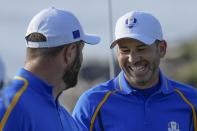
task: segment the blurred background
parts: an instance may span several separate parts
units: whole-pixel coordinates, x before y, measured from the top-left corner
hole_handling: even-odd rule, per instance
[[[176,0],[150,0],[146,1],[130,0],[111,0],[112,16],[109,17],[108,0],[80,0],[37,0],[30,1],[24,0],[19,0],[15,1],[7,0],[1,0],[0,9],[0,57],[3,64],[2,69],[0,69],[0,77],[4,84],[9,82],[20,67],[23,67],[25,58],[25,40],[24,38],[28,24],[32,17],[42,9],[52,6],[70,11],[75,14],[80,21],[85,31],[89,33],[98,34],[102,39],[100,44],[95,46],[86,45],[83,52],[84,56],[84,62],[79,77],[79,81],[77,86],[64,92],[60,99],[69,111],[72,111],[74,105],[80,94],[89,88],[101,82],[104,82],[110,78],[109,71],[109,63],[111,52],[110,47],[111,39],[110,35],[113,32],[117,19],[124,14],[132,10],[144,10],[149,12],[158,18],[162,26],[164,37],[168,44],[167,56],[161,61],[161,67],[166,75],[174,79],[197,87],[197,59],[196,55],[197,47],[197,0],[191,0],[184,1]],[[117,75],[119,71],[119,67],[115,61],[115,74]],[[112,17],[112,30],[110,30],[109,18]],[[113,50],[115,55],[116,49]]]

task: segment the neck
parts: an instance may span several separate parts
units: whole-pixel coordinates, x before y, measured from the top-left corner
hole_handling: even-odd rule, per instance
[[[58,95],[59,94],[65,89],[65,85],[62,79],[61,80],[61,75],[60,71],[57,71],[57,69],[59,69],[54,67],[55,64],[50,64],[49,62],[46,64],[38,64],[42,62],[33,61],[33,60],[31,61],[26,63],[24,68],[29,71],[31,72],[42,80],[53,86],[53,95],[55,99]],[[43,61],[42,63],[44,63]]]

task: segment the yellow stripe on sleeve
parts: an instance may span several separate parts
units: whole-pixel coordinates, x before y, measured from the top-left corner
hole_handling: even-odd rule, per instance
[[[10,114],[17,103],[19,99],[23,93],[26,89],[28,85],[28,81],[24,78],[17,76],[13,79],[16,79],[24,81],[24,84],[22,88],[17,92],[13,98],[13,99],[7,109],[0,123],[0,131],[2,131],[7,121],[7,119],[8,119]]]
[[[180,90],[176,89],[175,90],[187,104],[191,107],[193,116],[194,127],[194,131],[197,131],[197,121],[195,108],[193,104],[188,100]]]
[[[99,111],[103,104],[104,104],[111,94],[117,92],[115,91],[111,91],[107,92],[102,100],[97,107],[95,112],[94,112],[93,116],[91,120],[90,127],[90,131],[94,130],[93,129],[94,123],[97,115]]]

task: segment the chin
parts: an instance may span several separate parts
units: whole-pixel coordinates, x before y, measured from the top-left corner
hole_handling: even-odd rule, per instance
[[[133,75],[129,75],[130,78],[133,82],[134,83],[141,85],[143,85],[149,82],[151,79],[150,75],[146,74],[148,75],[139,75],[141,76],[137,75],[139,76]]]
[[[143,76],[136,78],[137,81],[142,82],[147,82],[151,80],[151,75],[147,75]]]
[[[64,75],[63,79],[66,86],[66,89],[68,89],[76,86],[78,81],[78,72],[73,73],[72,71],[72,73],[68,73]]]
[[[76,80],[71,81],[68,83],[69,82],[65,83],[66,85],[66,89],[72,88],[76,86],[78,81],[78,79],[74,79]]]
[[[150,81],[143,79],[138,79],[133,82],[139,85],[144,85],[148,83]]]

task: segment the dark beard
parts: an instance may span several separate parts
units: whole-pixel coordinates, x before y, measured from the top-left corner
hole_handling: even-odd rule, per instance
[[[75,60],[71,66],[71,68],[66,71],[65,72],[63,78],[64,81],[66,86],[66,89],[68,89],[75,86],[77,83],[78,79],[78,75],[81,65],[80,57],[79,46],[77,46],[77,54]]]

